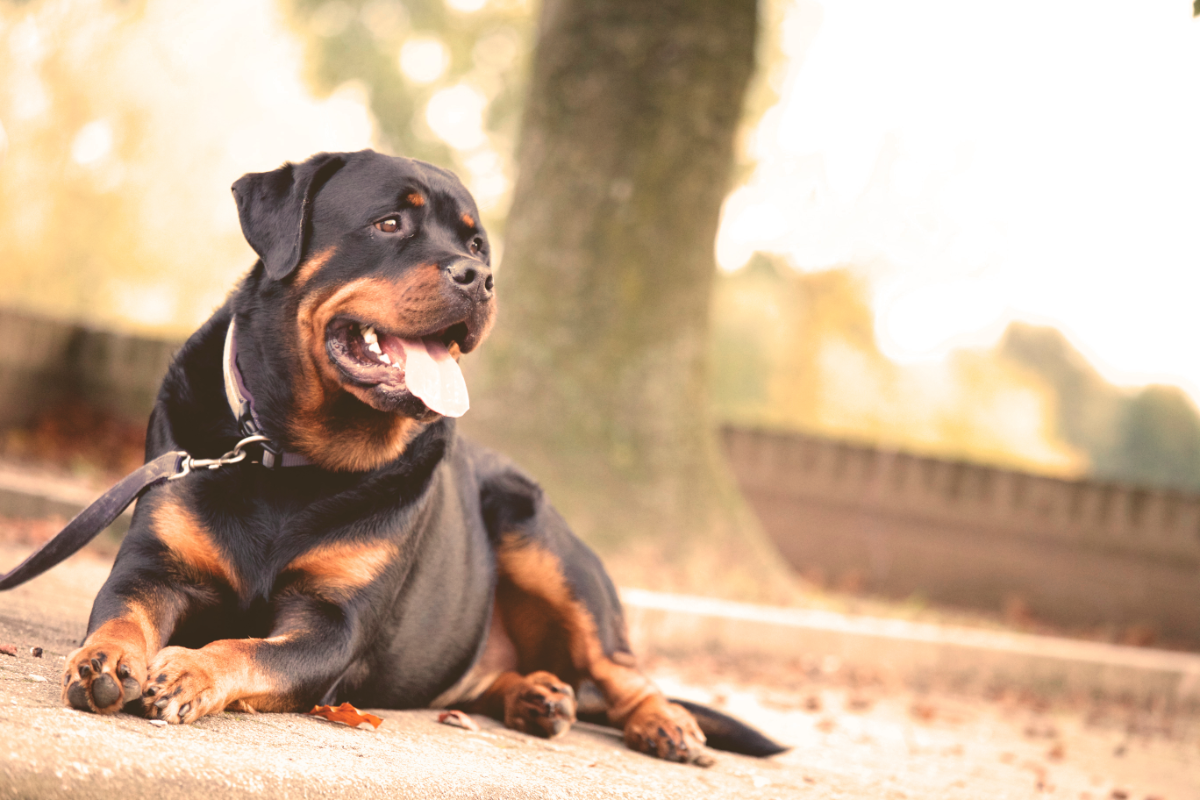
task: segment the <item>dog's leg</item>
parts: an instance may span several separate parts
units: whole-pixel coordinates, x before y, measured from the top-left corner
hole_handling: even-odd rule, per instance
[[[599,559],[570,532],[562,518],[545,502],[538,487],[512,472],[488,483],[484,489],[484,514],[493,538],[499,573],[496,601],[505,628],[517,650],[520,673],[545,669],[566,683],[578,685],[583,679],[592,679],[606,700],[608,721],[624,731],[625,742],[630,748],[672,761],[704,763],[711,761],[704,747],[705,736],[690,713],[671,701],[640,671],[630,650],[618,596]],[[506,697],[513,693],[512,684],[498,681],[494,693]]]
[[[183,604],[183,597],[165,586],[141,581],[127,581],[116,570],[99,595],[93,609],[90,632],[82,646],[68,656],[62,680],[63,703],[77,709],[106,714],[116,713],[132,703],[136,705],[141,699],[149,662],[162,645]]]
[[[331,620],[339,615],[319,611],[314,603],[311,614],[288,614],[293,625],[273,631],[269,638],[231,639],[214,641],[200,648],[168,647],[159,652],[149,665],[149,680],[144,699],[148,716],[172,723],[192,723],[201,717],[230,708],[252,711],[304,711],[333,684],[345,668],[351,635],[348,626]]]
[[[266,638],[216,640],[198,649],[168,647],[158,653],[149,666],[149,685],[145,691],[149,715],[174,723],[188,723],[231,706],[260,711],[306,710],[323,697],[367,646],[380,616],[388,612],[387,583],[375,580],[385,572],[398,552],[395,544],[386,540],[349,541],[341,540],[307,550],[284,568],[273,589],[273,625]]]
[[[504,672],[487,688],[482,696],[466,706],[466,710],[475,713],[482,713],[504,722],[508,728],[548,738],[552,738],[566,733],[575,721],[576,701],[573,689],[550,672],[538,671],[523,676],[515,672]]]

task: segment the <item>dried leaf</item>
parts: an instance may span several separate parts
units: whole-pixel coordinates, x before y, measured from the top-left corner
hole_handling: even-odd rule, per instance
[[[370,723],[376,730],[384,720],[374,715],[361,712],[349,703],[347,702],[335,708],[328,705],[315,706],[308,714],[322,717],[330,721],[342,723],[352,727],[356,727],[364,722]]]
[[[437,722],[477,732],[480,731],[478,724],[468,715],[461,711],[457,710],[450,710],[439,713]]]
[[[0,644],[0,654],[16,657],[17,653],[16,645],[8,644]]]

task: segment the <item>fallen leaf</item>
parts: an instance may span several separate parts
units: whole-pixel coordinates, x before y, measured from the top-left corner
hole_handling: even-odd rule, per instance
[[[458,709],[440,712],[437,718],[439,723],[445,724],[477,732],[481,731],[478,724],[468,715]]]
[[[42,658],[43,654],[43,648],[34,646],[30,648],[30,655],[35,658]]]
[[[317,705],[308,714],[322,717],[330,721],[342,723],[352,727],[356,727],[364,722],[370,723],[376,730],[384,720],[374,715],[361,712],[349,703],[347,702],[335,708],[328,705]]]
[[[0,654],[16,657],[17,651],[15,645],[9,644],[0,644]]]
[[[938,710],[932,703],[921,701],[915,701],[909,708],[909,714],[913,717],[922,721],[929,722],[933,720],[938,714]]]

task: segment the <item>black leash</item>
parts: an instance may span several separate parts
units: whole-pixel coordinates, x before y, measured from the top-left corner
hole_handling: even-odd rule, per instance
[[[298,453],[286,452],[263,433],[251,394],[245,383],[238,365],[235,326],[231,321],[225,337],[223,359],[223,375],[226,397],[243,437],[231,451],[216,459],[196,459],[184,451],[171,451],[150,461],[120,481],[71,520],[67,526],[15,568],[0,576],[0,590],[11,589],[34,578],[71,556],[109,526],[127,507],[148,490],[167,481],[183,478],[195,470],[218,468],[246,460],[245,446],[257,444],[261,451],[259,463],[270,469],[312,465],[312,461]]]
[[[151,488],[168,481],[182,478],[199,469],[216,469],[226,465],[238,463],[246,458],[245,446],[266,440],[266,436],[256,435],[244,438],[229,452],[217,459],[195,459],[184,451],[171,451],[150,461],[134,472],[125,477],[72,519],[59,533],[12,570],[0,576],[0,590],[7,590],[23,584],[65,560],[91,541],[114,521],[131,503]]]

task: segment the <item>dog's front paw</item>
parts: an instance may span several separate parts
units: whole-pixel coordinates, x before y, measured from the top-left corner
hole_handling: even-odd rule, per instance
[[[143,701],[148,717],[176,724],[190,723],[206,715],[224,710],[227,703],[224,692],[219,687],[219,665],[211,657],[199,650],[180,647],[167,647],[160,651],[149,667],[148,682],[143,694]]]
[[[624,742],[632,749],[669,761],[709,766],[714,762],[705,747],[705,736],[690,713],[686,709],[659,696],[651,696],[641,703],[627,722],[624,729]]]
[[[146,675],[144,655],[114,641],[101,641],[85,645],[69,655],[62,682],[62,696],[64,704],[80,710],[113,715],[127,706],[130,712],[141,713],[142,685]]]
[[[505,692],[505,725],[510,728],[531,734],[551,738],[565,733],[575,721],[576,701],[573,689],[549,672],[540,671],[524,676]]]

